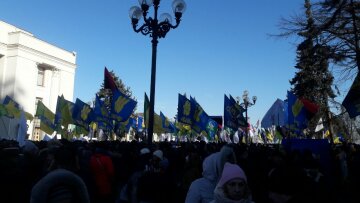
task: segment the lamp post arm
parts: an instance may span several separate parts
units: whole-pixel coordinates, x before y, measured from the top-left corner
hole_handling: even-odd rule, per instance
[[[170,24],[170,27],[173,29],[177,28],[179,25],[181,20],[177,18],[176,19],[176,24],[174,25]]]
[[[148,23],[144,23],[143,25],[138,28],[136,28],[137,26],[138,25],[133,23],[133,30],[137,33],[141,32],[142,34],[146,36],[147,35],[152,33],[154,31],[152,31],[153,29],[151,28],[151,24]]]

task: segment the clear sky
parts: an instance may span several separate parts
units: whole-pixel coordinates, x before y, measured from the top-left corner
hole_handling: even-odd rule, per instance
[[[279,33],[278,26],[281,17],[288,17],[303,10],[303,0],[256,0],[252,1],[232,0],[217,1],[213,0],[187,0],[187,9],[178,28],[169,32],[165,39],[161,39],[158,45],[155,112],[162,112],[168,117],[173,118],[177,111],[178,93],[186,93],[188,97],[192,95],[209,115],[223,115],[224,101],[224,94],[241,97],[244,90],[248,90],[250,97],[257,96],[258,100],[248,111],[252,124],[261,119],[277,98],[284,100],[290,87],[289,81],[295,74],[296,45],[293,40],[271,38],[267,35]],[[74,102],[77,97],[85,102],[92,100],[103,81],[104,66],[114,71],[132,91],[138,102],[137,112],[143,112],[144,92],[150,93],[151,50],[150,38],[133,31],[128,12],[130,7],[138,4],[138,0],[61,0],[57,1],[43,0],[1,0],[0,19],[34,34],[38,38],[69,51],[77,52],[77,66],[75,79]],[[162,0],[159,11],[172,13],[171,0]]]

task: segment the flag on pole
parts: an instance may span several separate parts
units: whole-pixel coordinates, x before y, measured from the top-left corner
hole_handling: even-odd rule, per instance
[[[304,105],[301,101],[296,95],[289,91],[288,92],[288,121],[290,125],[290,129],[291,128],[299,130],[304,129],[307,127],[306,118],[306,112],[304,106]]]
[[[18,132],[17,139],[18,142],[20,147],[24,146],[26,138],[27,130],[27,125],[25,116],[25,112],[23,111],[21,111],[21,115],[20,116]]]
[[[63,95],[59,96],[58,96],[56,109],[55,118],[55,125],[59,126],[58,127],[58,129],[61,125],[66,127],[70,124],[75,122],[73,120],[72,117],[72,111],[74,106],[72,102],[66,100]]]
[[[93,114],[93,111],[89,104],[86,103],[77,98],[75,103],[72,116],[74,120],[76,125],[79,125],[83,127],[88,130],[89,128],[89,124],[91,123]]]
[[[175,125],[171,122],[169,120],[160,110],[160,115],[162,122],[162,128],[163,128],[165,132],[174,133],[175,131]]]
[[[36,116],[39,118],[40,122],[40,129],[50,135],[55,131],[54,118],[55,120],[55,114],[49,109],[40,101],[38,101],[37,108],[35,116]]]
[[[160,116],[154,112],[154,116],[153,131],[155,133],[163,133],[164,131],[163,127],[162,126],[162,120]],[[144,113],[145,127],[148,128],[149,126],[149,106],[150,102],[148,97],[146,93],[145,94],[144,109]]]
[[[113,96],[112,100],[111,109],[112,118],[120,122],[123,122],[129,119],[129,118],[136,106],[137,102],[124,94],[118,90],[114,90],[113,92]]]
[[[106,67],[105,66],[104,75],[104,88],[107,89],[111,89],[113,91],[118,90],[118,89],[114,80],[112,76]]]
[[[235,131],[238,130],[239,127],[248,127],[247,122],[243,115],[244,109],[238,104],[236,102],[232,97],[230,94],[230,98],[225,95],[224,96],[224,126],[227,127],[228,127]]]
[[[350,118],[354,118],[359,115],[360,115],[360,78],[359,72],[354,81],[342,104],[344,106],[348,113],[350,117]]]
[[[21,113],[19,104],[9,96],[7,94],[3,102],[3,104],[7,111],[5,112],[7,112],[6,116],[10,118],[20,118],[20,115]]]
[[[177,118],[178,122],[180,122],[191,126],[193,122],[193,119],[195,111],[195,107],[191,102],[190,100],[186,98],[186,96],[179,94],[178,95],[178,109]]]
[[[194,98],[190,96],[190,101],[192,105],[195,109],[192,124],[192,128],[198,133],[200,133],[207,130],[207,126],[209,121],[209,117],[207,114],[200,105]]]
[[[98,95],[96,95],[95,104],[95,106],[93,110],[93,121],[97,122],[99,128],[109,129],[113,127],[112,122],[110,118],[110,114],[104,103],[104,101],[102,101]]]

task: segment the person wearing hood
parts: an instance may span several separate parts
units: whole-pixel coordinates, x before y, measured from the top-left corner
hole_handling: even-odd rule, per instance
[[[247,183],[247,178],[243,170],[236,164],[232,164],[227,162],[224,166],[224,171],[223,169],[222,175],[214,191],[214,200],[210,203],[252,203],[250,190]]]
[[[224,145],[219,152],[214,153],[205,158],[203,162],[203,168],[202,177],[193,181],[191,184],[187,193],[185,203],[208,203],[214,200],[214,190],[216,185],[219,180],[223,170],[224,164],[227,162],[236,163],[236,157],[232,145]]]

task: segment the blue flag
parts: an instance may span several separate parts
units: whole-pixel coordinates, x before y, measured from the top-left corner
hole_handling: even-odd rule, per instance
[[[295,95],[292,92],[288,91],[288,122],[290,126],[290,129],[301,130],[306,128],[307,126],[306,111],[304,107],[304,105],[300,99]]]
[[[195,108],[192,125],[192,128],[198,133],[200,133],[207,130],[207,126],[209,118],[209,117],[207,114],[194,98],[190,97],[190,101],[191,103]]]
[[[72,115],[74,120],[77,125],[80,125],[86,129],[90,128],[89,127],[89,125],[92,120],[92,114],[93,110],[92,109],[89,105],[77,98],[74,106],[73,113]]]
[[[162,123],[162,127],[165,131],[166,132],[170,133],[174,133],[176,128],[174,124],[171,122],[169,120],[160,110],[160,115]]]
[[[208,119],[207,128],[206,126],[207,133],[210,139],[210,140],[214,140],[215,138],[215,136],[218,130],[218,123],[214,120],[210,118]]]
[[[238,130],[239,127],[246,127],[247,125],[246,119],[243,116],[243,108],[239,105],[236,102],[231,96],[230,99],[225,95],[224,96],[224,127],[227,127],[235,131]]]
[[[75,104],[65,99],[63,95],[62,96],[58,96],[56,109],[55,118],[55,125],[57,125],[58,130],[60,129],[59,126],[68,126],[68,124],[70,124],[74,123],[72,116],[74,105]]]
[[[125,126],[126,132],[129,132],[130,128],[131,128],[135,129],[136,127],[136,119],[131,117],[129,117],[129,118],[125,123],[126,125]]]
[[[120,122],[124,122],[125,121],[129,118],[133,111],[136,106],[137,102],[124,94],[118,90],[114,90],[116,91],[113,91],[113,95],[111,109],[111,117],[116,120]]]
[[[96,95],[95,104],[95,106],[93,112],[93,118],[98,124],[99,128],[107,129],[111,129],[113,127],[112,122],[109,115],[110,115],[109,111],[106,107],[103,101]]]
[[[353,83],[342,104],[346,109],[350,117],[351,118],[355,118],[356,116],[360,115],[360,78],[359,72]]]
[[[189,125],[192,125],[195,108],[196,107],[192,105],[189,99],[186,98],[186,96],[179,94],[178,97],[178,109],[177,118],[178,122]]]
[[[5,116],[9,117],[10,118],[20,118],[21,113],[19,104],[17,102],[7,95],[6,94],[5,100],[4,98],[3,104],[6,110],[6,112]]]
[[[144,121],[143,117],[139,116],[137,118],[137,131],[140,132],[143,130],[143,125],[142,127],[143,123],[143,119]]]

